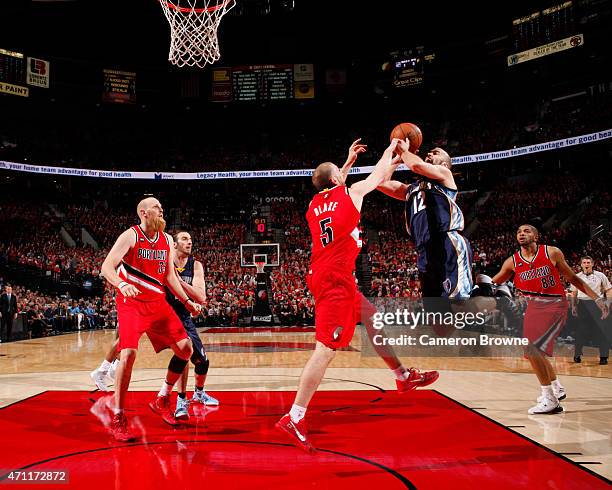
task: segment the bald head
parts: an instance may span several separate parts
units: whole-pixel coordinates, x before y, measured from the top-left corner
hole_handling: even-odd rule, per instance
[[[333,177],[334,178],[338,179],[339,175],[339,171],[337,166],[330,162],[324,162],[317,167],[314,172],[312,176],[312,182],[316,189],[320,191],[331,184],[334,185],[337,183],[332,181]],[[337,171],[338,175],[335,175]]]
[[[152,197],[148,197],[140,201],[137,206],[137,212],[138,216],[141,216],[141,211],[145,211],[159,203],[159,202],[156,198]]]
[[[144,230],[151,230],[161,232],[165,229],[166,222],[163,218],[163,209],[160,202],[155,197],[147,197],[139,202],[137,206],[137,212],[141,222],[141,226],[144,226]]]

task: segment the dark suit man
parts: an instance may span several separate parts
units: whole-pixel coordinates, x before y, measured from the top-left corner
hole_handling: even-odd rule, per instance
[[[11,338],[13,322],[17,316],[17,298],[12,292],[12,286],[6,286],[5,291],[0,297],[0,312],[1,316],[0,325],[0,335],[3,340],[9,341]],[[6,335],[4,333],[6,329]]]

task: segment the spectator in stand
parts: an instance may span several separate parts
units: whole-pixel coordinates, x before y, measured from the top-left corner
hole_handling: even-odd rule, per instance
[[[96,312],[91,303],[88,302],[83,312],[88,323],[89,328],[96,328],[98,321],[97,323],[98,316]]]
[[[26,314],[28,325],[28,329],[31,333],[34,338],[46,336],[51,328],[51,325],[47,321],[39,304],[32,303]]]
[[[83,318],[83,314],[79,305],[76,300],[73,299],[72,306],[68,308],[68,318],[73,328],[80,330],[81,328],[81,323]]]

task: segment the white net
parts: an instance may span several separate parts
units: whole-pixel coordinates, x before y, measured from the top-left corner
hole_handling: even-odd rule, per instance
[[[164,0],[159,0],[170,26],[170,38],[169,61],[178,67],[193,66],[202,68],[207,64],[212,64],[220,58],[220,53],[217,32],[221,19],[235,4],[235,0],[176,0],[172,1]]]

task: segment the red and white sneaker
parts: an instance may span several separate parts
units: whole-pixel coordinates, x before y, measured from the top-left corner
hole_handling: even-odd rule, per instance
[[[129,442],[135,440],[136,436],[129,430],[127,418],[124,413],[114,414],[110,426],[110,432],[116,441],[121,442]]]
[[[436,371],[431,371],[421,372],[417,369],[411,367],[408,371],[410,376],[405,380],[396,380],[396,384],[398,393],[403,394],[418,388],[427,386],[435,382],[439,377],[439,373]]]
[[[163,421],[170,425],[175,426],[181,424],[175,417],[173,412],[170,408],[170,396],[158,396],[153,401],[149,403],[150,409],[155,413],[161,416]]]
[[[285,414],[275,425],[276,428],[286,433],[290,438],[293,444],[311,454],[317,451],[308,440],[307,429],[304,419],[296,423],[294,423],[289,414]]]

